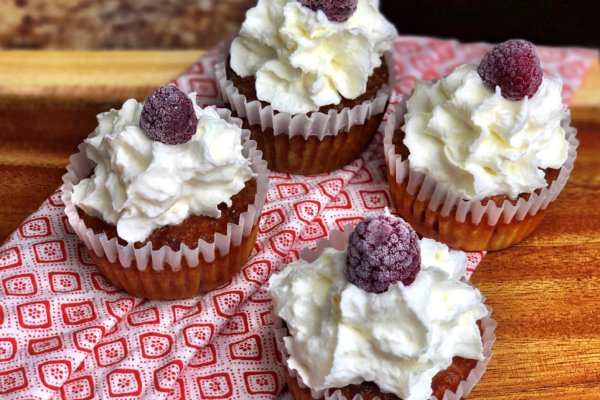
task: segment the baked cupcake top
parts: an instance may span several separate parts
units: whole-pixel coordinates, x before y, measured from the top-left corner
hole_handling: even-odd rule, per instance
[[[355,99],[366,91],[367,82],[374,69],[380,66],[383,53],[388,50],[397,33],[394,27],[379,13],[379,0],[346,0],[342,1],[324,0],[259,0],[257,5],[248,11],[238,37],[233,41],[230,51],[230,66],[241,77],[255,76],[256,80],[256,93],[259,100],[267,102],[277,111],[295,114],[316,111],[322,106],[341,103],[342,98]]]
[[[177,225],[191,215],[202,215],[216,218],[220,216],[219,203],[231,204],[231,197],[244,188],[246,182],[254,176],[249,161],[242,154],[242,131],[240,127],[222,119],[214,107],[199,108],[195,100],[195,93],[186,95],[174,86],[166,86],[156,90],[143,104],[133,99],[127,100],[120,109],[98,114],[98,126],[83,143],[86,156],[96,164],[92,175],[75,186],[72,197],[74,204],[88,214],[116,226],[118,236],[129,242],[144,241],[157,226]]]
[[[559,77],[544,76],[534,46],[525,41],[513,40],[498,45],[485,57],[480,65],[471,64],[458,67],[449,75],[435,82],[418,81],[408,101],[404,127],[404,143],[408,149],[411,168],[428,172],[439,182],[445,183],[463,198],[479,200],[489,196],[502,195],[513,198],[546,186],[544,169],[561,167],[568,157],[568,143],[562,123],[568,120],[569,114],[561,99],[562,82]]]
[[[392,393],[404,399],[430,399],[432,379],[438,372],[450,367],[454,356],[483,360],[483,348],[477,321],[489,315],[479,290],[460,280],[466,269],[466,254],[449,250],[447,246],[426,238],[419,240],[414,232],[404,221],[388,215],[368,219],[357,226],[350,239],[347,252],[328,247],[315,262],[297,261],[271,277],[269,290],[274,302],[274,312],[285,321],[290,335],[283,339],[289,354],[288,366],[297,371],[306,385],[315,390],[343,387],[347,385],[373,381],[382,392]]]

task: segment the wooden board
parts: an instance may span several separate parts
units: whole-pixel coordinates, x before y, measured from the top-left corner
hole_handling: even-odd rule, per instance
[[[118,102],[131,97],[142,99],[157,86],[173,80],[195,62],[205,52],[201,50],[177,51],[44,51],[6,50],[0,52],[0,76],[7,78],[0,80],[0,96],[47,97],[63,100],[81,99],[106,102]]]
[[[488,372],[469,398],[490,400],[545,399],[600,399],[600,321],[598,317],[600,285],[600,148],[600,66],[596,60],[572,102],[572,112],[581,142],[575,170],[566,188],[534,235],[522,243],[504,251],[488,254],[472,279],[485,295],[499,324],[497,331],[498,338]],[[66,52],[0,51],[0,141],[0,242],[4,239],[59,186],[68,157],[96,124],[95,115],[131,97],[142,99],[155,87],[174,78],[201,55],[201,51],[151,52]]]

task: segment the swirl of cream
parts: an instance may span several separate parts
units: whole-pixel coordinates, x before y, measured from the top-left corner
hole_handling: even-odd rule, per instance
[[[395,28],[379,13],[379,0],[358,0],[357,10],[345,23],[330,22],[322,11],[313,11],[295,0],[259,0],[257,6],[249,10],[238,37],[233,41],[230,51],[230,66],[241,77],[256,76],[256,94],[259,100],[269,102],[275,110],[295,114],[316,111],[322,106],[340,103],[342,96],[348,99],[357,98],[365,92],[368,79],[374,69],[381,65],[381,58],[397,34]]]
[[[454,356],[483,360],[483,349],[477,321],[489,315],[480,292],[460,279],[466,268],[466,256],[463,252],[449,251],[447,246],[425,238],[421,243],[422,259],[421,270],[412,284],[406,287],[400,282],[390,286],[387,291],[379,294],[369,293],[347,281],[345,274],[346,251],[327,248],[315,262],[298,261],[289,265],[281,272],[272,276],[269,282],[269,291],[274,301],[274,312],[286,322],[290,335],[283,339],[290,356],[287,366],[298,371],[304,383],[313,389],[339,388],[368,381],[376,383],[381,390],[408,400],[428,399],[432,392],[431,384],[434,376],[451,365]]]
[[[543,168],[560,168],[567,158],[568,144],[562,123],[568,119],[569,114],[561,99],[562,81],[557,77],[545,76],[535,96],[517,101],[508,100],[502,97],[498,86],[494,92],[484,85],[477,71],[477,65],[468,64],[460,67],[446,77],[435,82],[417,82],[414,90],[407,102],[407,112],[403,129],[405,133],[404,143],[410,151],[409,159],[411,168],[428,172],[466,199],[480,199],[495,195],[503,195],[513,198],[522,193],[529,193],[546,185]]]
[[[189,142],[176,145],[169,145],[149,139],[139,125],[143,104],[133,99],[127,100],[120,109],[98,114],[98,126],[84,142],[87,157],[96,163],[92,176],[79,182],[73,189],[73,202],[89,215],[101,218],[108,223],[116,226],[119,237],[129,242],[144,241],[156,227],[168,225],[177,225],[191,215],[202,215],[217,218],[222,214],[217,207],[221,202],[231,206],[231,197],[244,188],[245,182],[254,177],[248,160],[242,156],[241,129],[237,126],[222,120],[214,107],[199,108],[195,100],[195,92],[190,95],[198,121],[196,132]]]

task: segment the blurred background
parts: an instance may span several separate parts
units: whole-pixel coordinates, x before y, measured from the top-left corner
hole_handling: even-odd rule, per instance
[[[223,38],[233,35],[239,28],[246,10],[255,4],[256,0],[55,0],[0,0],[0,48],[106,49],[145,48],[161,48],[178,49],[211,47]],[[514,37],[526,38],[538,44],[600,47],[600,9],[597,1],[512,0],[506,1],[471,0],[425,0],[415,1],[381,0],[382,10],[387,17],[395,23],[400,33],[455,38],[465,41],[480,41],[497,42]]]

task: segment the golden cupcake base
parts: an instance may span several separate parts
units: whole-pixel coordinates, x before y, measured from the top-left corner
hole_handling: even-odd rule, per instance
[[[206,293],[220,286],[237,274],[246,263],[253,249],[259,225],[255,225],[249,236],[244,237],[239,246],[232,246],[227,254],[223,256],[218,254],[212,262],[206,262],[202,257],[198,266],[190,267],[185,258],[182,258],[181,267],[174,271],[166,265],[166,270],[158,271],[149,266],[142,271],[137,267],[134,260],[129,268],[124,267],[117,261],[111,263],[106,257],[99,257],[92,252],[90,254],[102,274],[115,286],[135,296],[150,299],[180,299],[192,297]]]
[[[532,215],[528,214],[521,220],[514,218],[507,224],[501,220],[494,225],[488,225],[486,214],[478,224],[468,221],[458,222],[455,208],[446,216],[441,216],[441,209],[433,210],[428,208],[429,200],[423,201],[417,199],[417,195],[410,195],[406,190],[407,180],[398,185],[392,177],[390,181],[390,189],[392,196],[392,200],[395,204],[399,214],[421,235],[444,243],[453,248],[469,251],[478,251],[482,250],[493,251],[507,248],[529,236],[539,225],[547,212],[547,208],[538,210],[536,214]],[[419,189],[415,193],[419,193]]]
[[[364,125],[354,125],[347,131],[340,130],[336,135],[329,135],[320,139],[316,136],[311,136],[306,139],[302,136],[291,136],[284,134],[274,135],[272,128],[262,131],[260,126],[256,125],[250,127],[251,133],[251,139],[256,141],[259,149],[263,150],[263,157],[267,162],[269,170],[293,174],[312,175],[334,171],[348,164],[357,159],[370,142],[382,120],[383,114],[377,114],[368,119]]]

